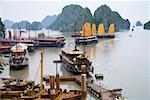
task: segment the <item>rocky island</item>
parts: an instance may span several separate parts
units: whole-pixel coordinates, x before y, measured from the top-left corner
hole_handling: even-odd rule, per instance
[[[136,26],[142,26],[142,25],[141,21],[137,21],[136,24]]]
[[[105,27],[105,30],[108,31],[108,26],[112,23],[116,24],[115,25],[115,31],[128,30],[130,27],[130,23],[128,19],[124,19],[116,12],[111,10],[108,5],[103,5],[97,8],[97,9],[94,13],[94,17],[92,14],[89,8],[84,8],[79,5],[68,5],[63,8],[61,13],[59,14],[57,18],[54,22],[54,23],[49,26],[50,29],[58,30],[63,31],[68,31],[75,30],[75,26],[76,28],[76,30],[81,30],[81,28],[83,24],[83,22],[87,21],[91,23],[95,23],[97,28],[99,24],[99,23],[103,23]]]
[[[150,21],[146,22],[144,25],[144,29],[146,29],[150,30]]]

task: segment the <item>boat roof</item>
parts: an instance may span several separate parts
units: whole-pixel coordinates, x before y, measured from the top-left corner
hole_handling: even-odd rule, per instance
[[[20,48],[15,48],[17,49],[12,50],[13,53],[20,52],[24,52],[24,50]]]
[[[23,50],[26,50],[28,48],[26,44],[22,43],[19,43],[15,45],[11,48],[11,52],[12,51],[16,49],[19,48]]]
[[[76,56],[76,54],[80,55],[84,53],[78,50],[74,50],[70,52],[68,53],[71,54],[75,54]]]

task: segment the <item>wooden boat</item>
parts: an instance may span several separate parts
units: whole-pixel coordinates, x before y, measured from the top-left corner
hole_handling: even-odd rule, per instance
[[[34,85],[34,81],[26,80],[15,79],[5,78],[0,78],[3,80],[4,86],[2,86],[6,89],[8,89],[12,91],[22,91],[26,89],[26,87],[30,87],[28,86],[32,87]]]
[[[97,43],[98,41],[96,34],[96,28],[95,24],[92,24],[92,33],[91,30],[91,26],[89,22],[87,22],[83,25],[82,30],[82,35],[80,37],[76,37],[75,39],[75,43],[78,44],[84,44]]]
[[[83,34],[80,32],[75,32],[70,35],[73,37],[79,37]]]
[[[46,37],[44,33],[40,33],[39,35],[38,33],[38,38],[35,38],[34,40],[35,44],[38,44],[38,47],[63,47],[65,44],[64,40],[65,42],[65,40],[63,36],[60,36],[56,37],[58,36],[54,37]]]
[[[21,43],[17,44],[11,48],[10,64],[10,69],[18,70],[24,68],[22,67],[28,66],[28,53],[27,46],[24,44]]]
[[[77,49],[75,45],[75,48],[72,52],[68,53],[66,53],[66,52],[62,50],[61,55],[60,53],[60,58],[62,62],[62,66],[66,69],[74,74],[80,74],[84,73],[89,74],[89,72],[93,72],[93,68],[91,63],[87,57],[85,57],[84,52],[82,52],[78,50]]]
[[[115,31],[114,24],[110,24],[108,31],[108,33],[105,33],[105,29],[103,23],[100,23],[98,29],[98,33],[97,38],[115,38],[114,31]]]
[[[10,50],[11,46],[9,45],[1,45],[0,48],[0,54],[9,54],[10,52]]]

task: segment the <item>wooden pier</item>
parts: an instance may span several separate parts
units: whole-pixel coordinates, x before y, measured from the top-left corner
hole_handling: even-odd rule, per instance
[[[122,90],[123,89],[119,89],[109,90],[103,87],[101,86],[103,85],[98,85],[93,82],[95,80],[91,79],[87,79],[86,85],[87,84],[86,86],[89,91],[93,94],[99,98],[101,98],[101,100],[115,100],[115,98],[119,98],[119,97],[121,94],[117,92]],[[64,76],[60,77],[60,82],[64,82],[73,81],[80,85],[81,87],[82,78],[81,80],[81,75],[76,75],[74,76]],[[43,78],[44,81],[49,82],[49,76],[47,76]],[[119,91],[114,91],[114,90],[118,90]]]

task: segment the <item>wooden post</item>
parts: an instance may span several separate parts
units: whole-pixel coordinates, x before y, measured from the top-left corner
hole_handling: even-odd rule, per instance
[[[50,85],[50,89],[54,89],[55,85],[55,77],[54,76],[50,76],[50,81],[49,79]]]
[[[41,52],[41,67],[40,80],[40,91],[44,90],[43,89],[43,52]],[[39,95],[39,100],[41,97],[41,95]]]
[[[60,89],[60,79],[57,66],[57,62],[56,64],[56,89]]]
[[[81,75],[82,79],[81,87],[82,95],[82,100],[86,100],[86,74],[83,74]]]

